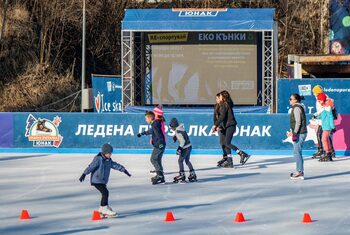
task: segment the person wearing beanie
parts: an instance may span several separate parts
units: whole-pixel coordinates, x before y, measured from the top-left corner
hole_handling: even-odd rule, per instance
[[[164,172],[163,174],[162,158],[165,150],[166,144],[165,140],[164,133],[162,130],[161,124],[164,123],[159,119],[155,119],[155,115],[153,111],[148,111],[145,115],[145,119],[148,124],[151,125],[151,128],[141,133],[138,133],[136,136],[140,138],[143,135],[151,135],[151,143],[153,146],[153,150],[150,158],[151,162],[154,167],[156,174],[156,176],[152,177],[151,180],[152,184],[158,184],[165,183]]]
[[[101,194],[101,199],[100,206],[98,211],[102,216],[111,217],[116,217],[117,213],[110,207],[108,202],[109,192],[107,188],[107,184],[109,179],[110,171],[112,169],[117,170],[124,173],[130,177],[131,175],[125,168],[125,167],[112,160],[111,157],[113,152],[113,148],[110,144],[106,143],[101,147],[101,152],[96,155],[93,160],[85,170],[79,179],[80,183],[84,181],[86,176],[91,173],[90,181],[91,185],[95,187]]]
[[[335,127],[334,123],[334,119],[332,111],[334,108],[333,100],[327,99],[327,97],[324,93],[320,93],[317,97],[317,101],[319,102],[322,107],[322,108],[319,113],[318,112],[317,118],[321,120],[322,124],[322,144],[324,152],[323,156],[318,160],[321,161],[332,161],[333,159],[332,152],[334,152],[331,141],[331,133],[332,131]]]
[[[316,85],[312,90],[316,100],[316,111],[313,116],[314,116],[314,120],[316,121],[317,125],[315,129],[316,130],[317,142],[317,151],[313,154],[312,158],[314,159],[323,157],[324,151],[322,143],[322,120],[316,117],[323,111],[323,106],[318,101],[318,97],[320,94],[320,99],[325,100],[325,101],[329,100],[332,102],[334,101],[328,97],[323,91],[322,87],[320,85]],[[333,146],[332,140],[332,136],[330,135],[332,157],[335,157],[335,152]]]
[[[195,171],[191,162],[190,163],[190,158],[192,147],[192,145],[183,124],[179,124],[177,119],[176,118],[172,118],[169,125],[171,129],[175,132],[175,134],[173,138],[174,142],[178,141],[179,145],[176,151],[176,154],[179,155],[178,161],[179,167],[179,175],[175,177],[174,178],[174,183],[182,182],[186,182],[186,177],[184,169],[184,160],[189,169],[190,174],[188,178],[189,182],[193,182],[197,180],[197,175],[196,177]]]

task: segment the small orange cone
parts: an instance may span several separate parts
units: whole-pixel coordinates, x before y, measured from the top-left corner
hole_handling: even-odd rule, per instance
[[[304,214],[303,218],[302,223],[312,223],[312,221],[311,217],[309,213],[304,213]]]
[[[172,212],[170,211],[168,211],[166,215],[165,222],[174,222],[175,220]]]
[[[25,220],[30,219],[30,218],[29,214],[27,210],[22,210],[20,217],[21,220]]]
[[[241,223],[245,222],[245,219],[242,212],[238,212],[236,215],[235,222],[237,223]]]
[[[100,220],[101,220],[101,217],[99,212],[95,210],[96,211],[93,211],[92,219],[93,221]]]

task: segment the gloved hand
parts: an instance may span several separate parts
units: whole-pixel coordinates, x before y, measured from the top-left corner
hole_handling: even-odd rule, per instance
[[[178,155],[181,155],[183,149],[179,146],[176,151],[177,156]]]
[[[124,172],[127,176],[131,177],[131,175],[125,168]]]
[[[336,128],[334,128],[331,130],[331,134],[334,134],[336,132]]]
[[[140,138],[142,135],[141,133],[138,133],[137,136],[138,137]]]
[[[292,136],[292,140],[293,142],[297,142],[299,138],[299,135],[294,133]]]
[[[173,138],[172,137],[174,144],[177,140],[177,139],[176,135],[174,135]]]
[[[80,182],[83,182],[86,176],[84,173],[83,173],[79,179]]]

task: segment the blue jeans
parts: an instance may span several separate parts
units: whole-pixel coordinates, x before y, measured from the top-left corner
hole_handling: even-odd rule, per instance
[[[306,134],[299,134],[299,137],[297,142],[293,142],[293,156],[295,157],[296,161],[296,170],[299,172],[304,172],[304,161],[302,155],[302,146],[306,138]]]

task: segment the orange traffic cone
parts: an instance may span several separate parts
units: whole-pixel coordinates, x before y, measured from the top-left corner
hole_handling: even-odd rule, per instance
[[[21,220],[25,220],[30,219],[30,218],[29,214],[27,210],[22,210],[20,217]]]
[[[236,215],[235,222],[237,223],[241,223],[245,222],[245,219],[242,212],[238,212]]]
[[[304,213],[304,214],[303,218],[302,223],[312,223],[312,221],[311,217],[309,213]]]
[[[174,222],[175,220],[172,212],[170,211],[168,211],[166,215],[165,222]]]
[[[101,220],[101,217],[99,212],[95,210],[94,212],[93,210],[92,219],[93,221],[100,220]]]

